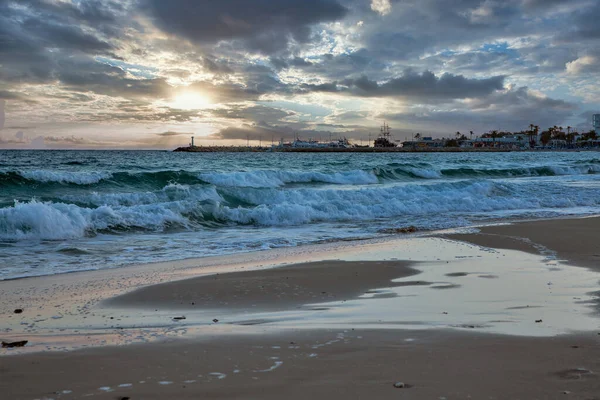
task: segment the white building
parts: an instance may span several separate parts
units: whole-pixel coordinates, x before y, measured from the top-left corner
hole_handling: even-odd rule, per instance
[[[595,114],[594,113],[592,122],[593,128],[596,132],[596,133],[600,133],[600,114]]]

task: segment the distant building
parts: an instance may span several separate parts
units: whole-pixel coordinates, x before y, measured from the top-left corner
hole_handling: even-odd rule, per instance
[[[529,135],[521,134],[515,134],[513,135],[505,136],[494,138],[487,137],[485,138],[478,138],[471,140],[465,140],[460,143],[460,147],[466,147],[479,148],[488,147],[510,149],[524,149],[530,147],[530,140]]]
[[[594,113],[592,122],[593,128],[596,132],[596,133],[600,134],[600,114],[595,114]]]

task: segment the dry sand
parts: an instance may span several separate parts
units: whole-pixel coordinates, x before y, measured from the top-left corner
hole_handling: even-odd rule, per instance
[[[193,339],[169,340],[157,343],[66,352],[52,352],[0,357],[0,394],[7,399],[59,398],[144,399],[306,399],[385,399],[389,398],[412,399],[600,399],[600,321],[598,332],[545,338],[534,338],[442,330],[414,331],[398,329],[377,330],[353,329],[321,330],[288,329],[281,331],[257,324],[254,335],[217,334]],[[394,286],[391,279],[416,273],[405,262],[348,262],[330,261],[193,279],[145,287],[106,302],[114,307],[161,307],[184,310],[195,307],[226,310],[256,307],[268,311],[286,310],[310,303],[351,298],[373,288]],[[598,268],[592,232],[600,232],[598,219],[544,221],[486,228],[482,235],[463,235],[454,237],[486,246],[538,251],[540,244],[558,252],[559,256],[591,268]],[[396,389],[393,384],[399,380],[410,387]],[[532,242],[502,236],[528,237]],[[418,284],[418,274],[412,282]]]

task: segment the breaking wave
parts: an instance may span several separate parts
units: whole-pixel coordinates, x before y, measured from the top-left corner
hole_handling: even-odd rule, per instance
[[[437,168],[427,163],[394,163],[369,169],[331,172],[284,170],[264,170],[221,172],[199,172],[179,170],[168,170],[149,172],[80,172],[41,170],[0,172],[0,187],[15,186],[26,187],[32,184],[52,184],[90,186],[101,184],[134,188],[157,189],[172,183],[192,185],[202,183],[225,187],[266,188],[276,188],[293,184],[373,185],[383,181],[458,178],[507,178],[593,174],[600,173],[600,164],[592,160],[583,164],[561,165],[552,165],[518,168]]]
[[[549,218],[559,215],[587,215],[600,212],[600,160],[594,152],[427,154],[297,154],[223,153],[190,154],[161,152],[81,151],[10,152],[0,150],[0,278],[59,273],[86,268],[108,268],[121,265],[224,254],[309,243],[376,237],[391,228],[413,225],[420,229],[436,229],[470,225],[503,218]]]
[[[155,192],[133,193],[94,193],[63,197],[63,201],[40,201],[16,202],[13,206],[0,209],[0,240],[40,239],[53,240],[87,237],[101,233],[139,231],[152,231],[163,232],[173,229],[191,230],[240,225],[271,226],[290,226],[314,223],[360,222],[409,216],[413,218],[422,216],[422,227],[427,227],[428,216],[435,215],[466,213],[472,214],[508,210],[533,210],[545,208],[600,206],[600,198],[592,196],[584,191],[574,191],[568,195],[553,186],[528,186],[488,180],[462,181],[423,185],[376,185],[339,188],[331,187],[307,187],[284,190],[277,188],[245,188],[171,184]]]
[[[350,171],[327,173],[319,172],[256,170],[257,171],[243,172],[211,173],[203,173],[199,175],[200,179],[206,182],[214,184],[218,186],[237,187],[264,188],[271,188],[280,187],[290,183],[324,183],[354,185],[362,185],[375,184],[379,182],[377,176],[371,171],[356,170]]]

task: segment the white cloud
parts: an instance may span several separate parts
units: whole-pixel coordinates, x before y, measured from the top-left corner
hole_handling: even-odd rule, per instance
[[[486,1],[474,9],[468,10],[467,15],[472,23],[485,23],[493,17],[494,13],[493,7],[492,3],[488,0]]]
[[[575,75],[587,72],[596,71],[600,70],[600,59],[596,57],[592,56],[584,56],[566,64],[566,71],[568,74]]]
[[[376,12],[382,15],[386,15],[390,13],[391,11],[391,5],[390,0],[372,0],[371,5],[371,9]]]

